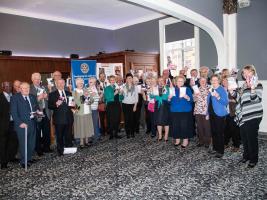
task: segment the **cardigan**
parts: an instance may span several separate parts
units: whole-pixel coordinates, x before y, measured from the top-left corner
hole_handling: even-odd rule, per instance
[[[105,86],[104,93],[104,101],[107,105],[109,102],[114,102],[114,94],[115,86],[110,85],[106,87]],[[119,94],[118,93],[119,97],[119,98],[120,103],[123,99],[123,95]]]
[[[177,87],[175,87],[175,97],[174,95],[171,99],[171,103],[170,110],[172,112],[191,112],[192,110],[193,98],[191,90],[189,87],[186,87],[186,95],[189,96],[190,100],[189,101],[182,97],[181,99],[180,96],[180,89]]]

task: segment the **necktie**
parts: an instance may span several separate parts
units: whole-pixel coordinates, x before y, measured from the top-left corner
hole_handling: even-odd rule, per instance
[[[32,108],[30,103],[27,97],[25,97],[25,100],[29,107],[32,113]]]

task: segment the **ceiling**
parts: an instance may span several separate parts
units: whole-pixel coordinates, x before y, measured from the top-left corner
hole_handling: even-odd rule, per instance
[[[114,30],[136,24],[155,19],[165,16],[161,14],[151,10],[118,0],[0,0],[0,13],[4,13],[35,18],[48,20],[60,22],[94,27],[107,29]]]

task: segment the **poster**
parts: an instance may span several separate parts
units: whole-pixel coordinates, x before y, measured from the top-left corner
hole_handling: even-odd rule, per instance
[[[97,63],[96,68],[96,75],[98,79],[99,77],[99,73],[105,73],[106,77],[111,76],[109,75],[113,75],[118,76],[119,75],[123,77],[123,63]]]
[[[88,84],[88,81],[89,77],[96,76],[96,60],[71,60],[71,73],[72,85],[73,88],[76,88],[75,81],[75,79],[79,77],[83,78],[84,82],[84,84],[87,88]]]

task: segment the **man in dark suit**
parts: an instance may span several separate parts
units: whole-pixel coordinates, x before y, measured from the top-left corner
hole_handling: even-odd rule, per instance
[[[51,152],[50,147],[50,111],[48,108],[48,90],[44,87],[41,84],[41,74],[39,73],[33,73],[31,78],[33,84],[31,84],[30,89],[30,94],[34,95],[37,99],[40,110],[42,111],[44,115],[42,118],[38,118],[37,122],[36,143],[36,151],[38,155],[38,156],[42,156],[44,151],[45,152]]]
[[[71,107],[68,106],[68,97],[72,95],[69,91],[65,90],[64,89],[65,85],[65,81],[63,79],[59,79],[56,83],[57,90],[53,92],[50,93],[48,99],[48,108],[52,110],[53,110],[53,122],[55,126],[56,133],[57,147],[58,155],[62,157],[64,150],[64,146],[68,147],[72,146],[72,132],[73,118],[73,114],[71,110]],[[65,141],[64,143],[64,139],[65,137]]]
[[[28,83],[24,82],[20,84],[20,93],[15,94],[11,99],[11,114],[14,121],[14,124],[18,139],[19,143],[19,147],[21,159],[20,163],[23,168],[25,167],[25,148],[27,148],[27,159],[29,167],[32,162],[33,162],[32,157],[32,156],[34,152],[36,137],[36,119],[35,115],[39,109],[37,101],[35,96],[29,94],[30,89],[30,85]],[[27,147],[25,147],[25,130],[27,127]]]
[[[14,130],[14,125],[13,120],[10,114],[10,99],[12,95],[11,91],[12,87],[11,88],[11,83],[7,82],[4,82],[1,84],[3,92],[1,93],[0,94],[0,127],[0,159],[1,169],[3,169],[7,168],[7,165],[8,161],[12,161],[15,160],[15,156],[17,152],[17,147],[18,145],[17,138],[16,134]]]

